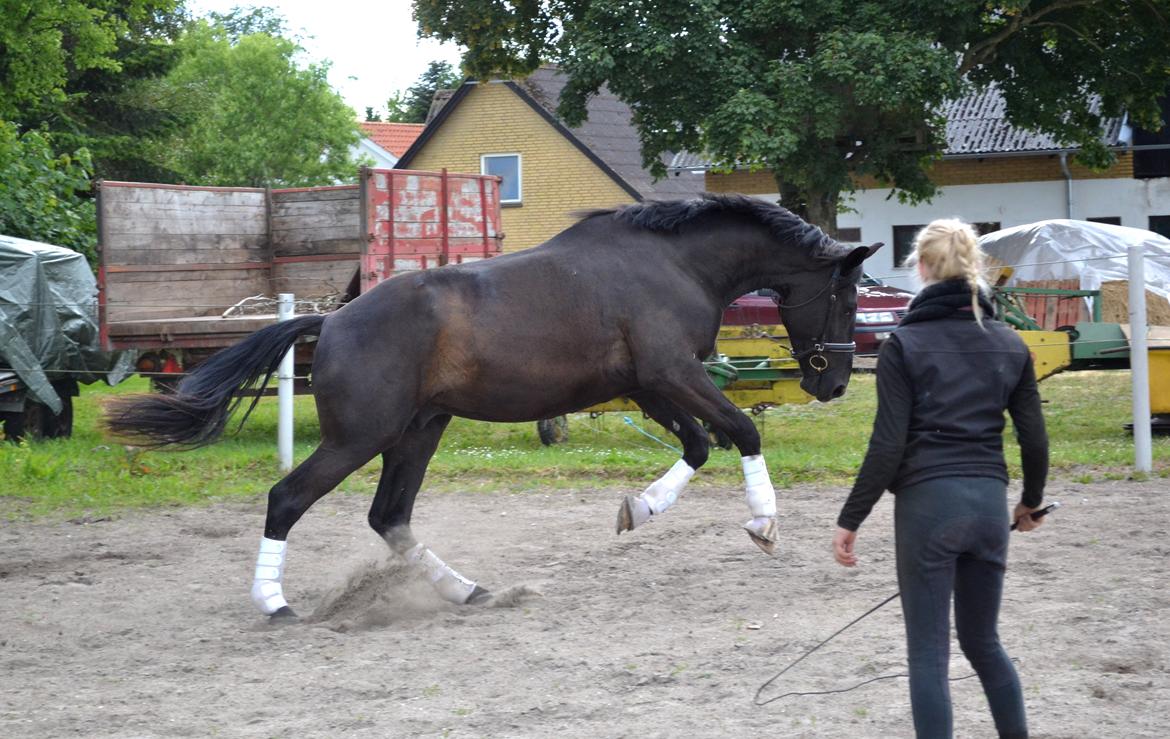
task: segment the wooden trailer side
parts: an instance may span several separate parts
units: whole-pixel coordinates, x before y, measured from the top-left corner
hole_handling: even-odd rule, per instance
[[[100,266],[99,275],[102,340],[106,348],[144,348],[189,339],[206,346],[208,327],[217,325],[214,319],[242,298],[269,292],[268,228],[264,190],[253,188],[209,188],[105,181],[99,184],[98,197]],[[253,329],[233,323],[231,330],[238,333]]]
[[[273,190],[270,195],[270,237],[272,270],[271,293],[291,292],[299,298],[314,299],[345,295],[357,272],[363,244],[361,236],[361,201],[358,185]]]
[[[359,266],[366,265],[360,286],[367,289],[398,272],[486,258],[500,253],[498,177],[449,173],[363,169],[359,185],[281,189],[197,187],[118,182],[100,182],[98,193],[100,267],[99,274],[102,337],[105,348],[151,351],[154,366],[185,368],[217,349],[229,346],[275,320],[274,308],[261,315],[231,308],[248,299],[292,292],[298,300],[320,300],[323,310],[337,305],[340,297],[357,295]]]

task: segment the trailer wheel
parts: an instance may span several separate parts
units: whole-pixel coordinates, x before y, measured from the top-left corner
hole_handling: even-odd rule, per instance
[[[52,385],[62,403],[62,410],[60,414],[54,416],[48,407],[42,407],[42,437],[47,438],[68,438],[72,435],[73,421],[73,414],[72,399],[79,394],[78,382],[72,379],[53,381]]]
[[[541,420],[537,422],[538,437],[543,445],[548,446],[561,443],[568,441],[569,435],[567,417],[563,415],[550,419]]]
[[[42,406],[42,420],[41,429],[43,438],[69,438],[72,433],[73,419],[72,396],[62,394],[61,399],[63,405],[62,412],[55,417],[47,406]]]
[[[23,410],[3,413],[3,425],[5,438],[10,441],[18,441],[22,439],[36,440],[44,436],[44,417],[51,414],[48,408],[39,403],[30,400],[26,400]]]

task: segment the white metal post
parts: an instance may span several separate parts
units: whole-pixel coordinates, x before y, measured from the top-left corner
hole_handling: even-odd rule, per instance
[[[1150,472],[1152,468],[1151,417],[1149,390],[1148,350],[1143,248],[1139,245],[1130,245],[1128,249],[1129,311],[1133,430],[1135,457],[1135,470],[1139,472]]]
[[[294,350],[291,346],[280,362],[277,375],[278,383],[278,453],[281,472],[290,472],[293,465],[293,423],[294,375]],[[294,318],[294,295],[290,293],[280,293],[278,297],[278,321],[285,321]]]

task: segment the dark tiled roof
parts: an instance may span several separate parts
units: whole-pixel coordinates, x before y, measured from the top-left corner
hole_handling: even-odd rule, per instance
[[[707,169],[712,166],[712,162],[705,156],[687,151],[683,151],[674,155],[667,166],[672,169]]]
[[[984,90],[947,103],[941,111],[947,120],[945,156],[977,154],[1041,152],[1069,148],[1049,135],[1016,128],[1006,121],[1006,103],[996,86],[990,86]],[[1119,146],[1123,122],[1122,118],[1108,118],[1103,121],[1101,140],[1107,146]],[[1099,112],[1099,99],[1094,98],[1090,106],[1094,113]]]
[[[703,177],[686,172],[669,174],[665,179],[655,182],[652,175],[642,166],[641,147],[637,132],[632,123],[631,108],[604,87],[587,102],[588,118],[579,127],[564,127],[632,188],[645,198],[670,198],[694,195],[704,191]],[[554,67],[545,66],[537,70],[516,84],[551,116],[556,117],[556,107],[567,80],[566,76]],[[669,166],[674,154],[663,154],[662,161]]]
[[[947,121],[945,157],[987,154],[1037,153],[1059,150],[1066,147],[1049,135],[1019,129],[1006,122],[1006,103],[996,87],[991,86],[983,90],[945,104],[941,110]],[[668,165],[673,169],[708,169],[712,164],[706,156],[689,152],[679,152]],[[1120,118],[1108,118],[1103,121],[1102,142],[1107,146],[1117,146],[1124,143],[1121,139],[1124,120]],[[1094,99],[1091,107],[1095,113],[1099,108],[1099,101]]]

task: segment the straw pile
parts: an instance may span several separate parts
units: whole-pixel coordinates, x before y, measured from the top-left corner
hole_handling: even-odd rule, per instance
[[[1102,313],[1101,320],[1105,322],[1122,323],[1129,323],[1128,280],[1104,282],[1101,287]],[[1170,301],[1146,289],[1147,319],[1148,324],[1152,326],[1170,326]]]

